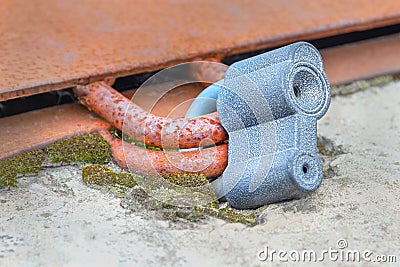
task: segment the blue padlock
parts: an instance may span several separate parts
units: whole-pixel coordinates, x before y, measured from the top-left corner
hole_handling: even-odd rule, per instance
[[[330,102],[330,85],[324,70],[322,57],[315,47],[305,42],[299,42],[235,63],[229,67],[224,79],[204,90],[194,102],[188,111],[187,117],[195,116],[210,112],[216,107],[222,125],[229,134],[228,165],[221,178],[216,184],[219,196],[223,195],[232,206],[238,208],[254,208],[269,203],[300,197],[317,189],[321,183],[323,174],[321,161],[317,154],[317,121],[327,112]],[[209,100],[204,99],[216,99],[216,103]]]

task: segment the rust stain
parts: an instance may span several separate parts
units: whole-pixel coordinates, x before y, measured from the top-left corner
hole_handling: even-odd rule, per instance
[[[0,39],[2,54],[0,84],[0,101],[33,94],[85,84],[111,77],[119,77],[162,68],[194,59],[213,57],[220,58],[227,55],[286,44],[297,40],[319,38],[354,31],[400,23],[400,0],[371,0],[367,2],[362,0],[337,1],[325,0],[316,1],[302,0],[240,1],[218,2],[209,0],[192,2],[130,0],[116,3],[105,0],[94,1],[4,0],[0,6]]]

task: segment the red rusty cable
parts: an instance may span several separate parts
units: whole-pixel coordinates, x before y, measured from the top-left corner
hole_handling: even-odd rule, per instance
[[[201,150],[182,152],[170,152],[150,150],[125,142],[117,138],[113,138],[107,130],[99,133],[110,143],[113,159],[121,167],[143,175],[151,174],[155,171],[159,174],[190,173],[204,173],[209,180],[221,176],[226,167],[228,159],[228,144],[223,144]],[[170,159],[178,156],[186,159],[177,167],[172,164]],[[204,168],[198,168],[208,162],[211,162]],[[189,169],[198,171],[186,171]]]
[[[145,111],[140,107],[118,92],[104,82],[96,82],[85,86],[78,86],[73,90],[80,102],[94,112],[108,121],[114,126],[136,140],[143,142],[147,145],[165,148],[193,148],[201,146],[206,146],[220,143],[228,139],[228,135],[220,123],[217,112],[206,115],[188,119],[182,118],[175,119],[160,117]]]

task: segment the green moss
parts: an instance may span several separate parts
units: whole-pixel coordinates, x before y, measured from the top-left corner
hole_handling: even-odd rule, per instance
[[[375,77],[370,79],[364,80],[358,80],[345,85],[336,86],[332,87],[332,88],[331,92],[332,96],[339,95],[346,95],[351,94],[368,89],[372,87],[375,87],[382,86],[389,83],[393,81],[399,80],[400,76],[400,75],[382,75],[384,76]]]
[[[68,139],[55,142],[54,144],[46,148],[46,152],[48,153],[50,161],[56,163],[69,163],[73,162],[96,163],[102,164],[108,162],[111,156],[110,147],[108,143],[101,135],[97,134],[86,134],[74,137]]]
[[[136,175],[134,175],[126,172],[116,173],[116,184],[122,185],[128,187],[133,187],[137,185],[136,178],[140,178]]]
[[[342,146],[340,144],[339,146],[335,145],[333,141],[328,138],[321,136],[318,135],[317,138],[317,142],[318,152],[323,155],[329,157],[330,157],[342,154],[344,153],[344,150]]]
[[[130,143],[140,147],[145,148],[149,150],[164,151],[178,151],[178,149],[175,149],[163,148],[147,145],[144,143],[134,139],[127,135],[122,133],[121,131],[117,129],[114,129],[109,132],[113,135],[113,136],[122,140],[128,143]]]
[[[90,165],[83,167],[82,172],[82,181],[87,184],[94,184],[102,186],[106,185],[115,184],[116,180],[116,176],[114,172],[105,167],[100,165],[94,164],[95,165]]]
[[[0,188],[3,187],[12,187],[17,185],[17,182],[16,173],[9,173],[3,174],[4,173],[0,174]]]
[[[44,161],[45,157],[43,150],[36,150],[34,151],[30,151],[14,157],[5,160],[0,162],[0,187],[16,186],[17,182],[16,178],[18,174],[34,174],[39,172],[41,168],[42,162]]]
[[[195,207],[192,209],[198,218],[203,218],[206,214],[232,223],[241,223],[246,225],[253,226],[261,222],[262,215],[266,209],[266,206],[263,206],[257,209],[251,210],[238,210],[231,207],[224,207],[224,204],[219,203],[216,199],[216,201],[212,202],[207,205],[199,207]]]
[[[236,212],[228,208],[223,208],[225,209],[220,209],[217,216],[218,217],[229,222],[238,222],[240,223],[252,225],[256,223],[257,221],[257,216],[253,213],[246,215],[247,214],[242,214],[238,212]]]
[[[175,174],[167,174],[163,175],[163,178],[167,180],[169,182],[179,186],[186,187],[197,187],[207,185],[209,184],[209,182],[205,175],[206,174],[198,174],[182,173],[179,173]]]
[[[125,172],[117,173],[109,169],[104,166],[96,164],[85,166],[82,170],[82,181],[87,184],[94,184],[102,186],[109,185],[118,185],[128,187],[133,187],[137,185],[135,178],[135,175],[130,174]]]
[[[249,226],[253,226],[262,222],[262,214],[265,213],[265,206],[255,210],[238,210],[228,207],[219,208],[210,203],[210,204],[203,206],[194,207],[189,209],[185,208],[166,209],[162,210],[162,215],[163,219],[175,221],[179,219],[184,219],[193,222],[199,221],[211,216],[221,219],[228,222],[235,223],[241,223]]]
[[[157,199],[150,196],[144,189],[137,185],[138,179],[147,179],[143,177],[125,172],[117,173],[101,165],[93,164],[84,167],[82,171],[82,179],[84,183],[100,185],[107,190],[122,198],[121,205],[122,206],[133,211],[144,210],[154,213],[156,217],[174,221],[181,219],[193,222],[202,220],[209,216],[213,216],[229,222],[236,222],[248,225],[256,225],[259,221],[260,209],[254,210],[237,210],[227,207],[220,207],[221,205],[216,198],[215,193],[211,185],[204,174],[193,174],[183,173],[171,175],[163,175],[163,178],[176,185],[192,188],[190,201],[186,192],[177,188],[173,189],[161,187],[154,190],[151,192],[157,195]],[[176,201],[182,205],[192,203],[201,203],[210,202],[209,204],[192,207],[179,207],[173,206],[171,201]],[[194,187],[200,187],[200,190],[195,189]]]
[[[58,141],[48,147],[44,150],[38,150],[25,153],[4,161],[0,162],[0,186],[16,186],[16,174],[38,173],[45,158],[45,152],[47,152],[51,162],[59,162],[66,163],[75,162],[100,163],[104,163],[110,160],[111,155],[110,151],[110,147],[106,140],[98,134],[87,134],[64,140]],[[127,180],[126,176],[122,175],[121,180]]]
[[[155,199],[148,195],[143,190],[136,187],[133,191],[122,200],[121,205],[125,208],[135,211],[145,209],[153,212],[155,216],[163,219],[172,221],[185,220],[195,222],[203,220],[209,216],[212,216],[233,223],[240,223],[252,226],[262,222],[261,215],[265,209],[265,206],[259,209],[253,210],[237,210],[226,205],[228,203],[220,204],[217,199],[207,204],[191,207],[177,207],[169,204],[159,199]],[[212,199],[212,196],[205,196],[205,199]],[[175,192],[170,195],[176,197]],[[178,202],[184,203],[184,200],[183,200]]]

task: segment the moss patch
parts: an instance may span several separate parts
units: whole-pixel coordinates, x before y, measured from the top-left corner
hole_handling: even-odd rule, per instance
[[[103,164],[109,161],[111,157],[110,146],[106,140],[102,136],[98,134],[86,134],[74,137],[68,139],[55,142],[54,144],[46,148],[50,161],[54,163],[70,163],[74,162],[95,163]]]
[[[231,223],[241,223],[249,226],[253,226],[264,222],[265,217],[266,213],[266,205],[256,209],[250,210],[238,210],[233,208],[227,203],[220,203],[216,201],[204,206],[196,207],[192,208],[192,212],[189,217],[191,221],[195,221],[203,218],[208,215],[218,218]]]
[[[18,174],[35,174],[39,172],[47,153],[50,161],[54,163],[70,163],[74,162],[93,163],[105,163],[109,161],[111,157],[110,145],[107,142],[100,134],[85,134],[64,140],[58,141],[43,150],[39,150],[28,152],[0,162],[0,187],[16,186],[17,182],[16,178]],[[130,179],[124,173],[117,177],[121,183],[129,184]]]
[[[242,213],[238,211],[231,208],[223,208],[218,210],[218,214],[217,217],[221,219],[225,220],[229,222],[236,222],[245,224],[249,225],[253,225],[257,224],[258,217],[259,213],[263,209],[251,211],[246,213]]]
[[[87,184],[94,184],[102,186],[111,185],[121,185],[127,187],[133,187],[137,185],[136,180],[135,181],[136,176],[129,173],[124,172],[118,173],[112,171],[104,166],[96,164],[85,166],[82,170],[82,181]]]
[[[89,185],[98,185],[107,190],[122,198],[121,206],[132,211],[143,211],[148,213],[152,213],[155,217],[174,221],[183,220],[194,222],[202,220],[210,216],[219,218],[228,222],[241,223],[248,225],[255,225],[261,223],[261,215],[265,210],[265,206],[255,210],[239,210],[229,207],[229,203],[219,203],[211,186],[205,175],[201,174],[189,174],[185,173],[172,175],[164,175],[163,177],[170,183],[184,187],[202,187],[204,190],[197,191],[193,191],[193,198],[200,200],[207,200],[208,204],[191,207],[177,207],[170,204],[171,197],[181,203],[186,203],[187,199],[187,195],[181,194],[180,190],[173,190],[166,188],[159,188],[155,191],[157,195],[157,199],[152,197],[135,182],[145,178],[141,176],[124,172],[118,173],[113,171],[102,165],[93,164],[84,167],[82,171],[82,178],[83,182]]]
[[[144,148],[148,150],[165,151],[172,151],[170,152],[176,151],[174,152],[178,151],[178,149],[164,148],[157,147],[148,145],[140,141],[134,139],[127,135],[122,133],[121,131],[117,129],[114,129],[109,132],[114,136],[114,137],[122,140],[128,143],[133,144],[140,147]]]
[[[344,85],[336,86],[332,87],[331,94],[332,96],[341,95],[346,95],[355,93],[361,91],[363,91],[372,87],[375,87],[382,86],[389,83],[400,79],[400,74],[395,74],[397,75],[385,75],[377,77],[371,79],[354,81],[354,82]]]
[[[338,157],[336,156],[346,153],[345,149],[340,145],[336,145],[333,141],[328,138],[321,136],[317,136],[317,142],[318,152],[323,164],[323,172],[324,178],[330,178],[336,176],[336,171],[337,173],[336,167],[332,167],[330,163]]]
[[[318,152],[324,156],[330,157],[339,155],[344,153],[345,152],[342,146],[340,144],[339,146],[335,145],[333,141],[323,136],[318,135],[317,138],[317,144]]]
[[[120,130],[116,129],[114,129],[109,132],[114,136],[114,137],[122,140],[128,143],[130,143],[140,147],[145,148],[149,150],[155,150],[160,151],[164,149],[160,149],[162,148],[146,145],[145,143],[135,140],[129,136],[125,134],[123,134]]]
[[[169,182],[176,185],[184,187],[196,187],[208,185],[209,183],[208,179],[207,179],[205,174],[195,174],[183,173],[180,173],[176,174],[168,174],[161,176]]]
[[[41,168],[42,162],[44,161],[45,157],[43,150],[37,150],[28,152],[22,154],[0,162],[0,187],[16,186],[17,182],[17,174],[35,174],[39,172]]]
[[[215,217],[231,223],[241,223],[249,226],[253,226],[264,222],[266,212],[266,206],[253,210],[238,210],[230,207],[228,203],[220,203],[216,200],[206,205],[191,207],[177,207],[164,203],[149,196],[142,189],[134,188],[133,192],[131,192],[124,197],[121,202],[121,207],[135,211],[146,209],[147,212],[151,211],[154,216],[166,220],[177,221],[181,220],[193,222],[198,222],[205,219],[209,216]]]

